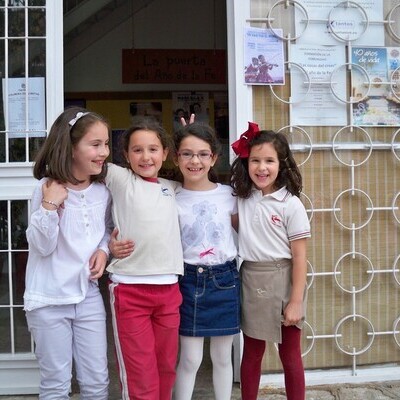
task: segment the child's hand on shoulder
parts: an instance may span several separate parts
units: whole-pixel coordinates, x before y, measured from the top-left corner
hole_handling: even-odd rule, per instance
[[[103,274],[108,258],[107,254],[102,250],[98,249],[92,255],[89,260],[89,267],[91,276],[90,277],[91,280],[95,280],[100,278]]]
[[[43,205],[46,209],[52,209],[57,208],[61,206],[62,207],[65,200],[68,196],[68,192],[64,184],[51,179],[42,185]]]

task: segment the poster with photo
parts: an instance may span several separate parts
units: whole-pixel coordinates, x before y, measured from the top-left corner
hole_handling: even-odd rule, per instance
[[[400,103],[393,98],[390,87],[390,62],[388,56],[388,48],[382,47],[352,47],[352,63],[362,66],[368,75],[371,85],[368,95],[366,97],[368,86],[367,87],[368,78],[365,74],[355,68],[352,69],[351,77],[352,95],[355,99],[359,98],[362,100],[353,105],[353,124],[359,126],[395,126],[400,125]]]
[[[296,97],[300,98],[304,96],[304,100],[296,102],[292,105],[291,120],[291,125],[310,126],[342,126],[347,124],[347,117],[346,104],[338,100],[332,93],[330,82],[332,71],[340,65],[345,64],[345,49],[341,46],[296,45],[295,44],[290,47],[291,53],[291,60],[301,66],[308,73],[311,84],[307,94],[308,86],[304,85],[305,78],[304,73],[297,72],[296,68],[291,68],[291,93],[295,93]],[[346,98],[346,82],[345,69],[342,73],[335,74],[335,85],[334,89],[339,98]]]
[[[245,32],[244,36],[245,40],[244,57],[244,83],[250,85],[285,85],[285,71],[284,56],[283,41],[269,29],[256,28],[252,27],[245,27]],[[283,34],[281,29],[275,29],[278,35],[282,36]]]
[[[195,118],[197,122],[209,123],[209,96],[208,92],[172,92],[173,128],[175,132],[181,128],[181,124],[180,120],[183,116],[187,121],[191,114],[195,114]]]
[[[138,116],[151,116],[161,123],[162,123],[162,102],[131,102],[130,104],[130,108],[129,110],[131,117]]]
[[[371,24],[371,22],[365,30],[365,21],[364,11],[367,16],[369,21],[383,21],[383,0],[357,0],[357,7],[353,4],[346,6],[345,2],[341,2],[337,0],[300,0],[301,5],[306,9],[310,22],[305,30],[305,18],[304,11],[299,7],[295,7],[295,32],[298,37],[297,44],[313,44],[334,45],[343,44],[348,40],[352,41],[355,45],[383,46],[385,33],[384,28],[384,24]],[[340,7],[337,7],[338,3],[342,3]]]

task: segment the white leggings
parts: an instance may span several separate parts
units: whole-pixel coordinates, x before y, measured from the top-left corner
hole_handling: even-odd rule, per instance
[[[192,398],[197,372],[201,364],[203,357],[203,353],[204,337],[196,337],[180,336],[180,357],[177,369],[177,376],[174,391],[174,400],[189,400]],[[213,385],[216,400],[230,400],[231,396],[233,379],[232,356],[232,347],[234,334],[226,336],[210,337],[210,352],[213,369]]]

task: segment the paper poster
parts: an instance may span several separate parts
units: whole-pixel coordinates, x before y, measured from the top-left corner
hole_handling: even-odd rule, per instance
[[[366,30],[365,16],[361,8],[365,11],[369,21],[383,21],[383,0],[357,0],[357,3],[360,7],[355,7],[353,2],[348,6],[341,1],[335,0],[299,0],[299,3],[306,9],[310,22],[305,30],[305,15],[303,10],[299,7],[295,7],[295,29],[297,38],[297,44],[314,44],[333,45],[344,44],[348,40],[352,41],[353,45],[365,45],[384,46],[384,23],[378,24],[369,24]],[[340,7],[336,6],[341,3]]]
[[[8,93],[6,93],[5,82],[4,77],[2,82],[3,88],[3,104],[8,103],[8,115],[4,112],[6,126],[9,131],[9,138],[25,137],[27,129],[29,132],[29,137],[42,137],[46,136],[45,102],[45,78],[41,77],[36,77],[32,78],[8,78]]]
[[[285,81],[285,68],[284,59],[283,42],[278,36],[274,35],[273,30],[258,28],[246,27],[244,36],[245,40],[244,59],[244,80],[246,84],[253,85],[284,85]],[[282,36],[283,34],[281,29],[275,29],[278,35]]]
[[[131,117],[138,116],[150,116],[155,118],[158,122],[162,123],[162,102],[131,102],[129,110]]]
[[[208,92],[173,92],[172,95],[173,119],[173,127],[174,131],[179,130],[182,126],[180,120],[181,116],[188,120],[191,114],[195,114],[195,121],[200,122],[209,123],[209,96]]]
[[[347,125],[347,120],[346,103],[339,101],[332,93],[330,83],[332,72],[336,67],[345,63],[345,49],[341,46],[294,45],[291,45],[291,60],[301,66],[308,73],[311,84],[307,93],[308,86],[304,82],[306,79],[305,75],[295,68],[291,68],[291,92],[299,99],[303,97],[302,101],[293,103],[290,118],[291,125],[310,126],[340,126]],[[335,75],[334,89],[337,96],[341,99],[346,99],[346,78],[345,69],[339,70]]]
[[[400,125],[400,101],[393,96],[390,87],[390,64],[394,59],[388,57],[388,48],[382,47],[352,47],[352,63],[362,66],[368,75],[371,85],[368,95],[366,96],[368,88],[368,77],[360,71],[353,69],[351,74],[352,86],[352,96],[356,99],[360,97],[361,101],[353,105],[353,124],[359,126],[395,126]],[[397,54],[394,48],[390,48],[391,53]],[[398,52],[400,48],[396,48]]]

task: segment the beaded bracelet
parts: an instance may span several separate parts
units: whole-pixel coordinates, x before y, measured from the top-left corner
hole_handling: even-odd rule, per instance
[[[52,201],[48,200],[42,199],[42,202],[48,204],[52,205],[52,206],[56,207],[57,210],[59,208],[59,205],[56,203]]]

